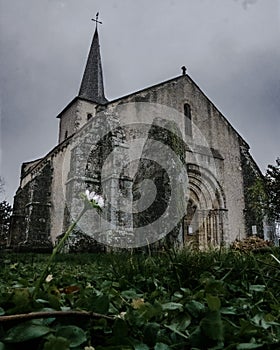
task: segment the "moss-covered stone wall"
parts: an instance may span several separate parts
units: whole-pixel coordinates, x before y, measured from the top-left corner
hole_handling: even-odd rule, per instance
[[[51,220],[50,215],[50,209],[51,205],[50,201],[52,177],[52,170],[51,161],[47,161],[38,171],[31,181],[17,191],[14,201],[13,213],[11,223],[9,244],[11,248],[18,250],[38,251],[51,250],[51,245],[49,237],[50,233],[50,224]]]
[[[244,212],[245,224],[245,228],[246,236],[252,235],[252,226],[257,226],[257,232],[258,236],[263,237],[263,221],[254,209],[250,202],[250,189],[255,183],[257,179],[262,179],[262,175],[260,171],[251,157],[247,148],[241,146],[240,151],[241,149],[241,163],[243,179],[244,197],[245,205]]]

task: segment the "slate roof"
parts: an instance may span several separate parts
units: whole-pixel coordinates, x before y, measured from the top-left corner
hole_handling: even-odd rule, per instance
[[[95,103],[99,104],[103,104],[107,102],[107,99],[105,98],[102,68],[99,40],[98,31],[96,27],[94,34],[88,57],[84,73],[82,80],[78,97],[83,98]]]

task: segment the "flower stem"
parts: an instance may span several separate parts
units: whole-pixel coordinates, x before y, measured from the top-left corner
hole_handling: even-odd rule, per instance
[[[278,260],[273,254],[269,254],[277,261],[280,265],[280,260]]]
[[[84,208],[81,212],[76,220],[71,224],[62,238],[53,249],[52,253],[49,258],[45,267],[40,276],[40,277],[37,282],[35,288],[33,292],[33,298],[35,299],[38,293],[40,288],[48,273],[49,268],[52,264],[55,257],[57,253],[59,253],[72,232],[82,217],[87,210],[87,208]]]

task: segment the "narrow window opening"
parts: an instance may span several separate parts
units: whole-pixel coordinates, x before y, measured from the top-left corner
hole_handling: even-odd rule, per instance
[[[185,122],[185,132],[186,136],[192,136],[192,122],[191,109],[189,104],[184,104],[184,108]]]
[[[66,130],[65,133],[64,138],[65,140],[68,136],[68,131]]]
[[[88,122],[92,117],[92,114],[90,113],[87,114],[87,118]]]

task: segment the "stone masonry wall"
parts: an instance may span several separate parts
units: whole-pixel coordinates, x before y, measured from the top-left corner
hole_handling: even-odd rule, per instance
[[[88,115],[91,114],[93,118],[95,115],[95,110],[96,104],[80,99],[76,99],[66,110],[62,112],[60,116],[59,137],[59,143],[63,142],[66,138],[72,135],[78,131],[87,121]]]
[[[247,148],[245,147],[241,147],[241,156],[243,175],[244,190],[245,204],[244,212],[245,220],[245,229],[247,236],[252,235],[252,226],[257,226],[257,231],[258,235],[263,237],[264,232],[263,227],[263,222],[258,216],[255,211],[250,205],[249,191],[250,187],[254,185],[256,180],[262,178],[262,175],[254,162],[251,157]]]
[[[219,165],[216,169],[216,173],[217,179],[223,188],[225,194],[228,212],[228,232],[225,237],[226,244],[234,240],[238,237],[244,237],[246,233],[245,228],[244,215],[243,211],[245,207],[243,188],[243,180],[240,150],[240,143],[246,144],[241,138],[235,130],[194,82],[187,76],[183,76],[176,79],[169,81],[130,95],[119,100],[113,101],[109,108],[114,108],[114,106],[120,103],[138,102],[155,103],[162,104],[173,108],[182,113],[182,118],[184,118],[184,104],[189,104],[191,109],[192,122],[196,125],[197,129],[204,136],[204,140],[212,149],[217,150],[223,159],[223,166]],[[194,133],[193,138],[199,139]]]
[[[48,251],[51,249],[50,234],[50,220],[51,222],[50,211],[51,204],[50,202],[52,175],[52,165],[50,161],[46,161],[34,175],[32,180],[25,186],[19,189],[15,197],[12,222],[11,227],[10,246],[17,250],[40,251]]]

